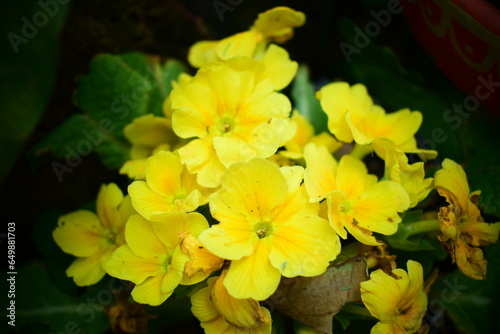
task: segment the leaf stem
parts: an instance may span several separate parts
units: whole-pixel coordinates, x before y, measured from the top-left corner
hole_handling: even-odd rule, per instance
[[[344,312],[363,317],[371,319],[375,319],[371,314],[366,307],[359,305],[361,304],[351,303],[347,303],[342,309]]]
[[[405,226],[408,230],[409,232],[408,237],[418,234],[430,232],[435,231],[439,231],[440,229],[440,225],[439,220],[435,219],[431,219],[433,220],[423,220],[412,223],[405,224]]]

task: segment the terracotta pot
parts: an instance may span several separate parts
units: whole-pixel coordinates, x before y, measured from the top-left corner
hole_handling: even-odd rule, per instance
[[[477,108],[479,103],[496,114],[500,116],[500,10],[483,0],[403,0],[404,13],[410,27],[421,44],[427,51],[445,75],[468,96],[463,102],[466,109],[472,111]]]

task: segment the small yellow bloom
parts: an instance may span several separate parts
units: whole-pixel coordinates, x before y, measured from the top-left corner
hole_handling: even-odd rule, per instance
[[[299,160],[303,158],[303,153],[305,146],[309,143],[313,143],[317,146],[323,145],[327,147],[329,152],[332,153],[338,150],[343,144],[337,140],[327,132],[324,132],[318,135],[315,135],[313,126],[309,123],[305,117],[295,110],[291,119],[297,124],[297,128],[295,136],[287,143],[285,145],[285,150],[277,152],[279,154],[290,159]]]
[[[257,19],[251,29],[260,32],[265,40],[269,41],[273,41],[281,44],[293,37],[294,28],[304,26],[306,19],[304,13],[283,6],[281,7],[276,7],[265,12],[259,14]]]
[[[146,165],[146,181],[139,180],[132,183],[128,188],[129,193],[132,199],[132,203],[137,212],[147,219],[155,221],[166,215],[182,212],[190,212],[195,210],[201,205],[205,204],[208,200],[209,190],[199,186],[196,181],[196,176],[189,173],[185,166],[181,163],[178,155],[167,151],[161,151],[148,159]]]
[[[161,221],[152,222],[139,215],[131,216],[126,226],[125,237],[127,244],[122,246],[115,251],[106,266],[106,270],[110,275],[120,279],[128,280],[136,284],[132,292],[132,296],[136,302],[153,305],[159,305],[165,301],[179,284],[188,285],[197,283],[207,277],[202,273],[189,278],[184,273],[185,264],[189,261],[189,257],[182,253],[179,246],[181,239],[178,234],[188,232],[194,236],[198,236],[202,231],[208,228],[208,222],[200,213],[181,213],[162,217]]]
[[[383,158],[385,162],[385,177],[402,185],[407,192],[410,198],[410,208],[414,207],[427,196],[434,187],[432,178],[425,178],[424,162],[419,162],[412,164],[408,164],[408,158],[405,153],[394,149],[386,150],[386,154]]]
[[[386,141],[388,140],[394,143],[395,148],[401,152],[425,154],[429,158],[435,157],[438,152],[418,149],[414,135],[420,127],[422,120],[421,112],[404,109],[387,114],[383,108],[373,104],[373,100],[368,94],[366,87],[360,83],[352,86],[345,82],[336,82],[324,86],[317,94],[323,109],[328,117],[328,126],[330,131],[340,140],[347,143],[354,141],[361,145],[370,145],[381,158],[385,157]]]
[[[207,334],[232,333],[267,334],[271,334],[271,316],[268,309],[260,306],[257,301],[250,299],[236,299],[229,294],[223,284],[226,273],[225,270],[220,277],[213,277],[208,280],[208,287],[201,289],[191,296],[192,312],[200,321],[202,326]]]
[[[500,222],[489,224],[484,221],[478,208],[477,203],[480,191],[470,192],[466,175],[462,167],[450,159],[444,159],[443,164],[443,169],[437,171],[435,175],[435,186],[441,196],[445,197],[449,205],[441,208],[438,214],[442,234],[439,239],[450,254],[453,262],[457,263],[458,268],[466,275],[477,280],[486,279],[487,262],[483,257],[483,252],[479,247],[495,243],[498,239],[500,231]]]
[[[370,274],[370,280],[360,283],[361,295],[362,301],[373,316],[380,320],[371,330],[371,334],[394,334],[415,333],[420,327],[427,308],[427,296],[423,289],[423,270],[421,264],[415,261],[409,260],[407,263],[408,273],[402,269],[396,269],[392,270],[392,276],[379,269]]]
[[[305,186],[312,202],[318,202],[326,198],[328,205],[328,215],[330,223],[337,233],[343,238],[347,238],[347,231],[359,241],[368,245],[376,245],[381,244],[374,239],[373,232],[389,235],[396,233],[401,217],[397,214],[408,209],[410,201],[407,193],[401,185],[392,181],[383,181],[377,182],[377,176],[368,174],[366,166],[360,160],[345,154],[338,163],[324,146],[317,147],[313,144],[308,144],[305,149],[304,155],[307,166],[304,178]]]
[[[294,135],[295,127],[288,117],[291,109],[291,103],[285,95],[275,92],[273,86],[268,79],[260,80],[258,69],[259,64],[249,58],[240,57],[230,64],[224,63],[213,63],[199,70],[195,77],[187,84],[176,87],[171,93],[173,112],[173,128],[176,134],[182,138],[196,138],[178,150],[181,160],[192,174],[197,174],[198,184],[207,187],[217,187],[220,183],[220,177],[227,167],[236,162],[247,161],[253,157],[261,157],[266,158],[272,155]]]
[[[220,222],[202,233],[199,239],[213,254],[232,261],[223,283],[232,297],[240,299],[251,298],[257,300],[265,300],[276,290],[282,275],[286,277],[304,276],[309,277],[322,274],[326,269],[330,261],[334,259],[340,251],[340,245],[338,237],[326,221],[318,216],[318,203],[309,203],[307,194],[301,185],[303,177],[303,168],[299,166],[279,168],[270,162],[259,158],[255,158],[246,163],[238,163],[231,166],[224,175],[222,182],[223,188],[211,198],[209,202],[212,216]]]
[[[58,226],[52,233],[54,240],[63,251],[78,257],[66,271],[67,277],[72,277],[77,285],[84,286],[95,284],[106,274],[105,266],[115,249],[124,244],[124,226],[129,217],[135,212],[131,204],[129,195],[125,197],[116,184],[111,183],[107,185],[102,185],[97,197],[96,204],[97,215],[89,210],[79,210],[60,217],[58,221]]]
[[[254,25],[250,30],[233,35],[218,41],[201,41],[196,43],[189,49],[188,60],[193,67],[200,68],[207,64],[214,62],[224,62],[237,57],[245,57],[252,58],[259,61],[265,68],[261,76],[270,80],[274,86],[274,90],[280,90],[286,87],[291,82],[297,71],[298,65],[295,61],[291,61],[286,50],[274,44],[269,44],[270,41],[283,42],[292,37],[293,33],[293,28],[303,25],[305,21],[305,17],[303,13],[295,11],[286,7],[277,7],[259,15]]]

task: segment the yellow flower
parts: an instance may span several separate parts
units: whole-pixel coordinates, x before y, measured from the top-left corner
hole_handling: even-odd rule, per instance
[[[386,150],[386,154],[383,158],[385,162],[385,177],[402,185],[409,195],[410,201],[410,208],[414,207],[427,196],[434,187],[432,178],[425,178],[424,162],[420,162],[409,164],[407,155],[399,150]]]
[[[422,266],[418,262],[410,260],[407,263],[408,273],[402,269],[396,269],[392,270],[392,276],[379,269],[370,274],[370,280],[360,283],[361,295],[362,301],[373,316],[380,320],[371,330],[371,334],[392,334],[415,333],[420,327],[427,308],[427,296],[423,289],[423,271]]]
[[[267,334],[271,334],[271,316],[268,309],[260,306],[257,301],[250,299],[236,299],[229,294],[223,284],[226,273],[224,270],[220,277],[213,277],[208,280],[208,287],[202,289],[193,294],[191,298],[192,308],[192,312],[200,321],[202,326],[207,334],[232,333]]]
[[[337,236],[326,221],[318,216],[318,204],[308,202],[308,195],[301,184],[303,176],[303,168],[299,166],[279,168],[270,162],[259,158],[255,158],[246,163],[238,163],[231,166],[224,175],[222,182],[223,188],[211,198],[209,202],[212,216],[220,222],[202,233],[199,238],[209,251],[231,262],[224,284],[231,296],[240,299],[251,298],[257,300],[266,300],[276,289],[282,275],[286,277],[304,276],[308,277],[322,274],[326,269],[330,261],[334,259],[340,251],[340,244]]]
[[[418,149],[416,143],[415,134],[421,125],[422,119],[421,113],[417,111],[411,112],[408,108],[387,114],[383,108],[373,104],[372,98],[368,94],[366,87],[360,83],[352,86],[345,82],[336,82],[324,86],[318,93],[322,108],[328,116],[328,126],[330,131],[340,140],[347,143],[354,141],[361,145],[370,145],[381,158],[385,157],[386,140],[393,142],[396,149],[403,152],[425,154],[430,158],[435,157],[438,152]]]
[[[132,292],[132,296],[136,302],[154,305],[159,305],[165,301],[179,284],[189,285],[197,283],[206,278],[203,272],[189,279],[184,273],[184,267],[189,258],[181,252],[179,245],[181,240],[179,234],[186,231],[195,236],[208,228],[208,223],[202,215],[197,213],[182,213],[163,217],[160,222],[152,222],[139,215],[131,216],[126,226],[125,233],[126,244],[116,250],[107,264],[106,269],[109,274],[117,278],[130,281],[136,284]]]
[[[291,119],[297,124],[297,128],[295,136],[287,143],[285,145],[285,150],[277,152],[279,154],[290,159],[298,160],[303,158],[303,153],[305,146],[309,143],[313,143],[317,146],[325,145],[328,149],[328,151],[332,153],[338,150],[343,144],[337,140],[327,132],[324,132],[318,135],[314,135],[314,127],[309,123],[305,117],[295,110]]]
[[[146,168],[146,181],[135,181],[127,188],[132,199],[132,203],[137,212],[147,219],[155,221],[166,215],[182,212],[190,212],[195,210],[201,205],[205,204],[208,200],[209,191],[197,185],[196,176],[189,173],[185,166],[181,163],[178,155],[167,151],[162,151],[147,159]]]
[[[285,95],[276,92],[268,79],[259,80],[259,64],[252,59],[240,57],[230,65],[226,63],[214,63],[199,70],[196,76],[187,84],[176,87],[171,93],[173,112],[173,129],[180,138],[196,138],[178,150],[181,158],[191,173],[197,174],[198,184],[207,187],[217,187],[220,183],[220,177],[227,167],[236,162],[247,161],[253,157],[261,157],[266,158],[272,155],[294,135],[295,127],[288,117],[291,109],[291,103]]]
[[[371,234],[374,232],[389,235],[396,233],[401,217],[397,214],[408,209],[410,201],[407,193],[401,185],[392,181],[378,181],[376,175],[369,175],[363,162],[348,155],[344,155],[338,164],[336,161],[324,146],[317,147],[313,144],[307,144],[304,154],[307,166],[304,178],[305,186],[312,202],[318,202],[326,198],[328,205],[328,215],[330,223],[337,233],[343,238],[347,238],[347,231],[359,241],[368,245],[380,245]]]
[[[135,212],[132,207],[129,196],[125,197],[116,184],[112,183],[106,185],[102,185],[97,197],[96,204],[97,215],[89,210],[79,210],[60,217],[58,221],[58,226],[52,233],[54,240],[63,251],[78,257],[66,271],[67,277],[72,277],[77,285],[84,286],[95,284],[106,274],[105,266],[114,250],[124,243],[124,237],[123,232],[126,221]]]
[[[489,224],[484,221],[478,208],[477,203],[480,191],[470,192],[466,175],[462,167],[450,159],[444,159],[443,164],[443,169],[437,171],[435,175],[435,186],[441,196],[445,197],[449,205],[440,209],[438,217],[442,234],[439,239],[450,254],[453,262],[457,263],[458,268],[466,275],[477,280],[486,279],[487,262],[483,257],[483,251],[478,247],[495,243],[498,239],[500,231],[500,222]]]

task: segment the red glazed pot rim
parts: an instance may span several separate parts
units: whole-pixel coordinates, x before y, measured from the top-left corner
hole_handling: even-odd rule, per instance
[[[482,25],[491,32],[495,34],[500,36],[500,10],[486,1],[482,0],[451,0],[452,4],[453,3],[471,16],[474,20]]]

